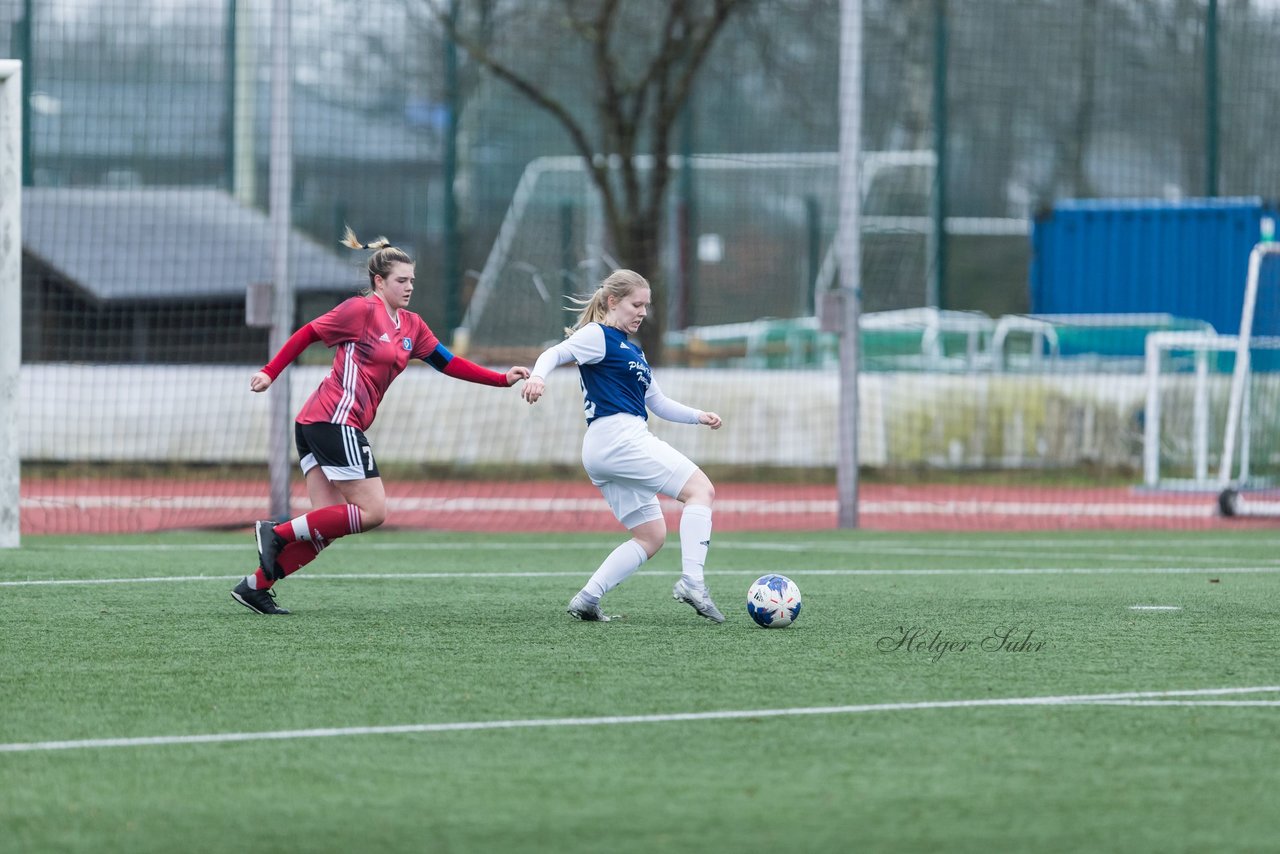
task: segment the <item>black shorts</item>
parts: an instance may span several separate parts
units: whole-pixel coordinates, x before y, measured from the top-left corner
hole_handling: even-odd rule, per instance
[[[329,481],[348,481],[381,477],[365,434],[360,430],[351,426],[320,422],[318,423],[295,423],[295,438],[301,466],[304,476],[318,464]]]

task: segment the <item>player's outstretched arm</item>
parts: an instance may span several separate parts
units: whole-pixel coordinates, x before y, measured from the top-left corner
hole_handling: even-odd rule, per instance
[[[528,369],[521,366],[515,366],[504,372],[498,372],[476,364],[463,357],[454,355],[442,344],[437,343],[434,349],[421,358],[446,376],[474,383],[498,387],[508,387],[528,375]]]
[[[269,363],[251,377],[250,387],[253,392],[264,392],[286,367],[290,364],[312,343],[321,340],[321,336],[312,323],[307,323],[296,331],[285,343]]]
[[[666,420],[679,423],[708,425],[713,429],[718,429],[722,423],[720,416],[713,412],[702,411],[678,402],[664,395],[655,379],[651,381],[646,391],[645,402],[647,407],[655,415]]]
[[[603,335],[595,324],[575,333],[568,339],[549,348],[539,355],[526,381],[521,393],[524,400],[531,404],[535,403],[545,392],[545,377],[559,366],[576,361],[580,364],[598,360],[604,355]]]

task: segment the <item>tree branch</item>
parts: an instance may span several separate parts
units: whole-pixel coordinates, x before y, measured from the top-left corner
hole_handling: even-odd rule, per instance
[[[715,0],[712,16],[702,27],[695,40],[693,48],[688,55],[688,59],[674,88],[668,91],[668,96],[665,102],[657,105],[658,115],[655,120],[655,128],[669,129],[680,109],[687,99],[691,90],[693,81],[723,25],[734,11],[745,0]]]
[[[574,146],[588,163],[592,163],[597,153],[588,138],[585,130],[562,103],[548,95],[536,85],[490,54],[483,46],[460,33],[445,10],[441,9],[434,0],[426,0],[427,4],[437,21],[458,46],[462,47],[470,57],[510,85],[534,103],[555,117],[566,129]]]

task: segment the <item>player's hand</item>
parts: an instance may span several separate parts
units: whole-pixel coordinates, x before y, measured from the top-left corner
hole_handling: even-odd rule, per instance
[[[699,423],[708,426],[712,429],[719,429],[722,424],[722,420],[720,416],[713,412],[703,412],[699,414]]]
[[[255,392],[262,392],[268,389],[271,385],[273,381],[269,375],[262,371],[258,371],[251,377],[250,384],[251,390]]]
[[[526,367],[520,366],[514,366],[506,372],[506,379],[508,387],[512,386],[519,380],[528,378],[530,374],[530,370]]]
[[[545,390],[545,383],[543,379],[539,377],[529,377],[522,388],[521,395],[528,403],[533,404],[541,397]]]

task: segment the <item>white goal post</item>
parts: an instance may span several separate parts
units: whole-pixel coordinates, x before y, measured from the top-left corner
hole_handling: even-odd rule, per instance
[[[19,521],[19,461],[17,416],[21,329],[21,204],[22,148],[21,116],[22,64],[18,61],[0,59],[0,548],[16,548],[20,544]]]
[[[1239,335],[1222,335],[1210,332],[1160,331],[1147,335],[1145,343],[1145,405],[1143,411],[1143,486],[1216,494],[1223,515],[1280,515],[1280,502],[1257,503],[1259,491],[1276,492],[1276,466],[1280,459],[1280,440],[1274,427],[1280,408],[1280,337],[1253,335],[1254,317],[1265,259],[1280,254],[1280,244],[1265,242],[1256,245],[1250,255]],[[1247,489],[1255,494],[1248,502],[1239,494]]]
[[[1280,501],[1249,501],[1239,495],[1248,480],[1247,451],[1250,398],[1248,386],[1252,373],[1251,352],[1253,345],[1252,332],[1263,263],[1268,257],[1280,255],[1280,244],[1271,239],[1256,243],[1250,253],[1241,321],[1227,412],[1223,451],[1220,463],[1219,480],[1221,488],[1218,500],[1220,511],[1226,516],[1280,516]],[[1240,447],[1241,466],[1237,477],[1233,479],[1238,443]],[[1268,222],[1265,229],[1274,234],[1274,222]]]

